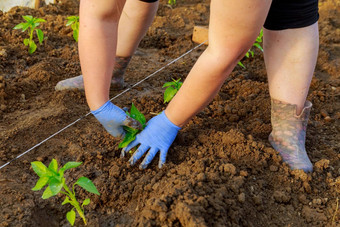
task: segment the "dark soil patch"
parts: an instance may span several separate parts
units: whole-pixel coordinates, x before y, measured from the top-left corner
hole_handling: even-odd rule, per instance
[[[243,60],[247,69],[236,68],[212,103],[194,118],[180,132],[169,152],[166,166],[159,171],[155,162],[145,171],[127,165],[127,158],[121,159],[117,140],[108,135],[100,124],[90,115],[0,171],[0,226],[68,226],[65,216],[70,207],[61,206],[62,196],[44,201],[41,197],[42,192],[30,191],[37,179],[30,166],[30,162],[40,160],[47,164],[54,158],[63,164],[69,161],[80,161],[84,163],[80,168],[69,171],[66,176],[72,180],[84,175],[92,179],[101,193],[101,197],[90,195],[92,201],[87,210],[89,226],[334,226],[340,224],[336,203],[340,190],[340,145],[339,141],[340,121],[340,75],[340,38],[339,3],[329,0],[320,2],[320,55],[308,98],[314,103],[308,127],[306,148],[316,170],[311,174],[290,170],[272,148],[267,140],[270,130],[270,105],[265,68],[262,55],[257,52],[255,58]],[[0,13],[0,158],[0,166],[88,112],[83,92],[73,91],[55,92],[54,87],[59,80],[79,75],[80,71],[77,46],[72,37],[72,30],[65,26],[67,16],[74,15],[78,12],[78,0],[67,0],[55,5],[45,6],[39,10],[17,7],[6,13]],[[193,25],[208,25],[209,3],[195,0],[180,2],[172,9],[162,0],[156,19],[143,40],[127,71],[126,82],[131,85],[137,82],[181,54],[195,46],[191,39]],[[114,101],[119,106],[130,106],[132,101],[149,119],[164,108],[161,85],[172,78],[185,78],[205,46],[192,53]],[[21,16],[28,14],[44,18],[48,21],[41,26],[47,38],[34,55],[29,55],[22,41],[25,34],[11,29],[22,21]],[[79,191],[78,195],[84,199],[87,193]],[[78,219],[76,226],[83,226],[82,221]],[[112,91],[112,96],[119,93]]]

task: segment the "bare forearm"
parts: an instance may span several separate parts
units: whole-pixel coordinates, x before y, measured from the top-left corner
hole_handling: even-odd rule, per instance
[[[167,107],[165,112],[168,118],[176,125],[181,127],[187,123],[191,118],[208,105],[208,103],[212,100],[219,90],[226,78],[235,66],[235,60],[229,59],[229,64],[220,64],[221,59],[215,56],[207,49],[200,57],[186,79],[179,91]],[[228,59],[223,59],[224,61],[228,61]]]

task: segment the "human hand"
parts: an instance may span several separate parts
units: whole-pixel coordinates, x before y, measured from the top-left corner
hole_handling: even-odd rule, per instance
[[[122,138],[125,134],[124,130],[122,126],[127,126],[133,128],[142,130],[142,126],[139,122],[132,118],[126,115],[126,113],[121,109],[109,101],[108,100],[105,104],[98,109],[90,112],[96,117],[96,118],[112,136]]]
[[[141,133],[137,135],[135,140],[122,150],[122,157],[124,157],[126,153],[134,147],[140,144],[140,145],[134,154],[129,161],[132,166],[148,151],[148,153],[140,165],[140,169],[145,169],[148,165],[154,158],[158,151],[160,151],[160,156],[159,163],[158,167],[161,168],[165,162],[167,153],[169,148],[173,142],[178,132],[181,128],[172,123],[167,117],[163,111],[161,114],[154,117],[148,122],[146,127]]]

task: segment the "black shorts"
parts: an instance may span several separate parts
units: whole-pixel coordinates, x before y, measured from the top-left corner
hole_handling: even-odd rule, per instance
[[[318,21],[319,17],[318,8],[318,0],[273,0],[269,11],[268,15],[264,24],[264,28],[271,30],[279,30],[306,27],[313,24]]]
[[[138,0],[140,1],[148,3],[152,3],[157,1],[159,0]]]

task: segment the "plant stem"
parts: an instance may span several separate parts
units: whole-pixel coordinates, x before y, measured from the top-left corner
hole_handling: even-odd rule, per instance
[[[30,28],[30,39],[29,46],[30,44],[33,39],[33,35],[34,29],[32,28]]]
[[[68,194],[71,199],[73,203],[72,205],[75,207],[78,213],[83,220],[85,224],[86,226],[87,224],[85,217],[84,212],[81,208],[76,198],[74,193],[71,192],[71,191],[66,184],[67,183],[63,183],[63,187]]]

